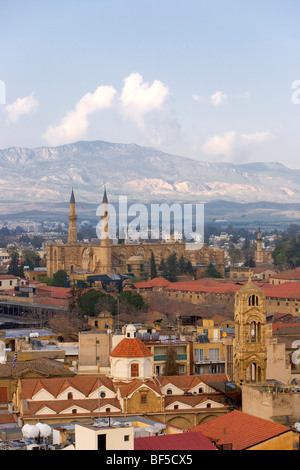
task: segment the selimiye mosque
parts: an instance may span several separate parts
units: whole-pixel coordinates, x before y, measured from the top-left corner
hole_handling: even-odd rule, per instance
[[[150,263],[152,252],[157,266],[175,252],[178,260],[183,255],[186,261],[190,261],[194,269],[196,278],[200,277],[212,262],[223,277],[225,273],[225,254],[224,250],[203,244],[199,249],[187,250],[184,242],[172,239],[165,241],[151,242],[143,241],[135,243],[113,243],[109,234],[109,208],[107,192],[105,188],[102,203],[102,214],[100,218],[101,230],[101,238],[100,243],[79,243],[77,236],[77,220],[75,196],[72,188],[70,202],[68,240],[66,244],[47,244],[47,266],[48,276],[53,276],[58,270],[64,270],[73,278],[79,276],[121,274],[129,273],[146,280],[150,277]]]

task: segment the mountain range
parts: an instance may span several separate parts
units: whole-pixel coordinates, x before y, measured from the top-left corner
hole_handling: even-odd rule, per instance
[[[0,188],[0,203],[35,202],[49,202],[56,203],[68,201],[73,186],[76,199],[83,202],[100,203],[105,184],[111,201],[121,194],[129,199],[144,202],[160,201],[187,202],[191,201],[204,202],[220,200],[242,203],[255,203],[261,201],[276,203],[300,203],[300,170],[290,169],[279,163],[250,163],[246,164],[214,163],[194,160],[190,158],[164,153],[155,149],[131,144],[112,143],[100,141],[82,142],[55,147],[25,148],[13,147],[0,150]]]

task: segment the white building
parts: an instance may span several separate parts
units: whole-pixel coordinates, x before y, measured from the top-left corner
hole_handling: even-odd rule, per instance
[[[111,375],[113,379],[126,379],[139,378],[145,379],[153,377],[153,355],[141,340],[136,337],[137,335],[135,325],[128,325],[126,329],[126,337],[120,341],[110,354],[111,368]]]

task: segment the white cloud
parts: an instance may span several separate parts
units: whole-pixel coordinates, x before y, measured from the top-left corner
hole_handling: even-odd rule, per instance
[[[207,140],[202,147],[202,149],[207,155],[216,156],[224,156],[230,159],[234,159],[236,156],[241,157],[241,154],[245,156],[245,152],[254,150],[254,149],[263,144],[276,139],[276,135],[270,131],[265,131],[239,135],[234,131],[224,133],[223,135],[215,135]]]
[[[244,142],[251,143],[262,143],[267,142],[276,138],[275,134],[269,131],[264,131],[266,132],[256,132],[252,134],[242,134],[241,137],[244,141]]]
[[[68,112],[59,125],[55,126],[49,126],[44,136],[48,143],[52,145],[57,145],[68,142],[71,142],[80,138],[86,133],[89,124],[88,119],[89,116],[97,111],[109,108],[112,104],[114,98],[117,93],[115,89],[111,86],[99,86],[94,93],[86,93],[77,103],[74,110]]]
[[[237,136],[235,131],[230,131],[221,136],[216,135],[206,141],[202,148],[205,153],[209,155],[224,155],[226,156],[231,154],[234,148]]]
[[[114,98],[118,93],[113,86],[99,86],[94,93],[88,93],[81,98],[76,105],[74,109],[66,114],[58,125],[49,126],[43,138],[51,145],[57,145],[68,142],[74,141],[86,134],[89,126],[89,116],[99,110],[107,109],[111,108],[114,102],[115,107],[125,121],[130,121],[151,140],[157,142],[163,140],[163,128],[158,129],[158,122],[165,124],[166,132],[170,133],[174,125],[163,106],[169,94],[169,89],[162,82],[155,80],[151,85],[143,81],[143,77],[138,73],[133,73],[124,79],[124,85],[119,96],[119,100],[115,103]]]
[[[228,96],[224,93],[221,91],[216,91],[216,92],[212,94],[209,98],[204,98],[200,96],[196,95],[194,95],[192,96],[194,100],[200,103],[206,103],[210,104],[215,107],[217,107],[223,104],[228,101]]]
[[[37,109],[39,104],[37,99],[34,96],[34,92],[30,95],[22,98],[19,98],[11,104],[7,105],[5,109],[6,109],[8,116],[8,123],[12,123],[15,124],[22,116],[29,115],[33,114]]]
[[[161,81],[155,80],[150,86],[147,82],[143,82],[143,77],[138,73],[133,73],[124,79],[124,86],[121,93],[120,100],[122,113],[133,120],[138,126],[143,127],[144,123],[143,119],[145,115],[153,111],[160,110],[167,97],[169,96],[169,89]]]

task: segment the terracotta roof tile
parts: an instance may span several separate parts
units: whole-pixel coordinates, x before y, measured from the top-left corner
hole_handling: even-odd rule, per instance
[[[243,450],[254,446],[264,441],[268,440],[291,430],[288,427],[280,424],[250,415],[240,411],[235,410],[227,414],[218,417],[190,429],[190,432],[201,432],[206,436],[220,444],[232,444],[234,450]]]
[[[133,357],[148,357],[153,355],[143,342],[137,338],[124,338],[113,350],[110,355],[112,357],[124,357],[128,358]]]
[[[76,377],[43,379],[22,379],[21,383],[22,393],[22,399],[31,399],[33,395],[43,388],[46,390],[56,398],[61,392],[69,387],[72,387],[84,394],[87,398],[98,386],[98,379],[100,380],[100,384],[108,388],[113,391],[115,391],[112,380],[106,377],[84,376],[74,376]]]
[[[191,435],[188,433],[181,433],[166,435],[134,438],[134,449],[137,450],[182,450],[217,450],[217,448],[210,442],[208,438],[204,436],[200,431]]]

